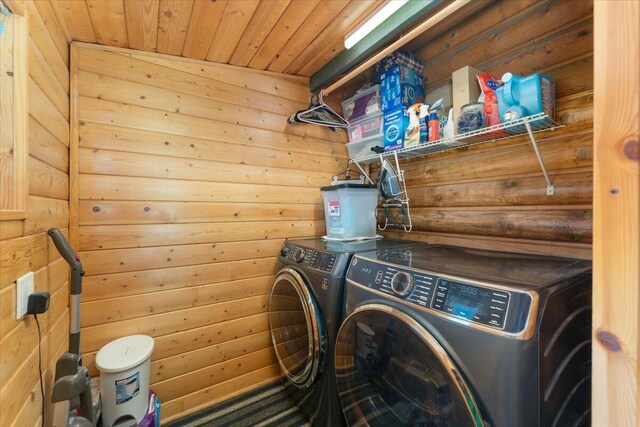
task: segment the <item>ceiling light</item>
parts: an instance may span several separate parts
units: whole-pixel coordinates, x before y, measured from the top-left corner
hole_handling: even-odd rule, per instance
[[[362,39],[382,23],[395,12],[410,0],[389,0],[354,30],[345,37],[344,44],[346,49],[349,49]]]

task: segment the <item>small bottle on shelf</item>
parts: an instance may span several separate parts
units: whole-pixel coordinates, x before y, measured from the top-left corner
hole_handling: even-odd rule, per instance
[[[434,142],[438,140],[439,138],[439,121],[438,117],[437,112],[433,111],[430,113],[428,125],[429,131],[429,142]]]

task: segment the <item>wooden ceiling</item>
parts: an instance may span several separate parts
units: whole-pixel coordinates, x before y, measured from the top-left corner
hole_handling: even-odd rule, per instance
[[[382,0],[57,0],[51,2],[57,15],[66,25],[69,38],[79,41],[162,53],[283,73],[310,76],[343,50],[343,38],[384,1]]]

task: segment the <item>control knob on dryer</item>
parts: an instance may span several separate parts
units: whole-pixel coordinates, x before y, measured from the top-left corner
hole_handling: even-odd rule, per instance
[[[394,294],[398,295],[403,297],[408,295],[412,290],[414,286],[414,280],[413,276],[409,273],[400,271],[393,276],[391,280],[391,287]]]
[[[305,250],[301,248],[296,248],[293,255],[293,259],[297,262],[301,262],[304,260],[305,254]]]

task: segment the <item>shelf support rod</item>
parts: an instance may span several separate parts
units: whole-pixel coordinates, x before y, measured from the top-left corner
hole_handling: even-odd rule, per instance
[[[364,170],[360,164],[360,163],[352,161],[352,163],[354,163],[360,171],[361,173],[367,180],[370,184],[374,185],[374,183],[371,179],[370,177]]]
[[[397,151],[394,151],[395,164],[397,173],[399,176],[399,180],[402,182],[404,182],[404,176],[403,172],[400,168],[399,160]]]
[[[526,122],[525,125],[532,144],[537,157],[547,185],[547,190],[546,192],[548,196],[554,195],[554,187],[551,181],[545,166],[544,161],[539,150],[534,134],[532,130],[530,122]]]

